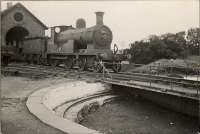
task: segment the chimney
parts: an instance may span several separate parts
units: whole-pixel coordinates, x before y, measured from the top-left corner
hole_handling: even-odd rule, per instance
[[[12,6],[12,2],[7,2],[7,9],[11,8]]]
[[[96,12],[96,25],[103,25],[103,18],[104,12]]]

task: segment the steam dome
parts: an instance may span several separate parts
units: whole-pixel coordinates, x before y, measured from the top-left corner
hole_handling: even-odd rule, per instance
[[[86,21],[83,19],[81,18],[77,20],[76,23],[76,28],[86,28]]]

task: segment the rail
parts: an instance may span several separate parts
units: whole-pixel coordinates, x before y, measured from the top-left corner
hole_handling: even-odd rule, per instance
[[[126,86],[130,86],[136,84],[142,87],[156,88],[161,88],[162,92],[166,90],[172,93],[173,92],[182,92],[182,94],[192,94],[200,98],[200,81],[196,80],[188,80],[181,78],[168,77],[163,75],[144,74],[142,73],[126,73],[128,72],[114,73],[112,72],[105,67],[105,63],[101,61],[99,64],[101,65],[103,73],[85,72],[79,72],[75,73],[74,71],[71,72],[80,76],[80,74],[85,74],[93,76],[98,76],[104,82],[112,82],[117,84],[124,83],[128,85]],[[62,76],[66,77],[67,76],[69,72],[65,72],[65,70],[61,68],[55,68],[43,66],[25,65],[13,65],[13,67],[12,64],[7,67],[3,67],[1,71],[3,73],[11,72],[11,74],[14,72],[18,72],[23,76],[34,76],[39,78],[57,76]],[[200,76],[197,76],[197,80],[198,78],[199,80]]]
[[[116,76],[120,78],[120,77],[126,79],[126,80],[130,80],[135,79],[133,80],[149,81],[158,83],[159,82],[164,84],[168,84],[172,83],[176,85],[179,85],[185,87],[194,87],[194,85],[199,85],[200,87],[200,81],[194,80],[189,80],[181,78],[178,78],[163,76],[154,75],[144,74],[137,73],[133,74],[121,73],[120,72],[121,76]]]
[[[191,97],[192,96],[196,98],[196,99],[200,99],[200,81],[190,80],[185,80],[187,79],[169,77],[165,76],[161,76],[145,74],[135,74],[135,75],[131,73],[120,73],[118,74],[112,73],[112,78],[110,79],[105,79],[105,77],[103,74],[103,78],[104,82],[117,84],[120,85],[122,84],[130,87],[134,86],[138,87],[138,86],[151,89],[158,89],[164,92],[171,94],[175,93],[180,95],[183,96]]]

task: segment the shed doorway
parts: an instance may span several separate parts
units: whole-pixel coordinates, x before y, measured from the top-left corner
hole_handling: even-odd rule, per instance
[[[29,35],[29,34],[28,30],[22,27],[18,26],[14,27],[8,30],[8,32],[6,34],[6,45],[10,45],[15,47],[20,55],[21,51],[22,52],[23,41],[25,37]]]

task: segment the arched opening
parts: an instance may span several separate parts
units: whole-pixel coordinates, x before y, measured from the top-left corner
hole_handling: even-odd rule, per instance
[[[18,26],[11,28],[6,34],[6,45],[10,45],[15,46],[19,53],[23,52],[22,51],[23,41],[25,37],[29,35],[29,34],[28,30],[22,27]]]

